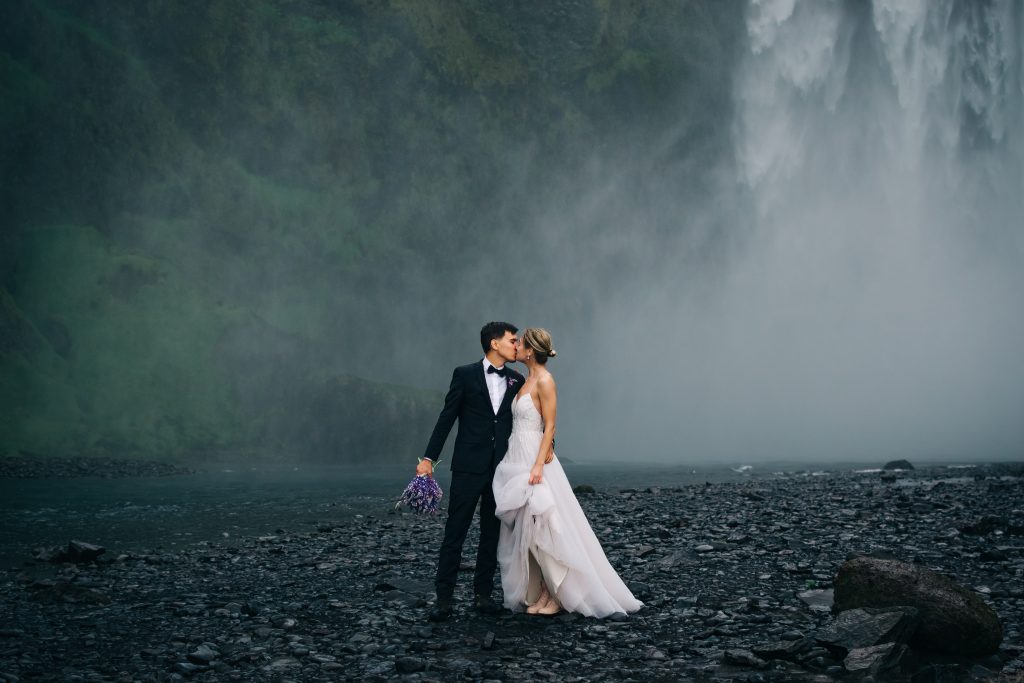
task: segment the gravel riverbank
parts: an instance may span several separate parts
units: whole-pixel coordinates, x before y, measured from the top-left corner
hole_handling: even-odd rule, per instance
[[[1003,624],[1003,644],[998,654],[976,662],[935,660],[933,680],[1024,679],[1024,487],[1018,466],[1002,465],[964,470],[938,468],[897,473],[807,474],[759,481],[638,490],[600,490],[579,497],[611,561],[647,606],[628,618],[599,621],[569,615],[547,618],[520,615],[480,616],[468,608],[471,571],[462,575],[456,619],[440,626],[426,622],[444,517],[424,518],[399,511],[385,498],[372,499],[364,513],[345,522],[290,529],[229,544],[205,543],[174,552],[109,549],[93,561],[82,555],[77,563],[32,561],[1,576],[0,680],[232,681],[237,680],[743,680],[860,680],[813,640],[831,622],[829,590],[839,565],[854,553],[882,554],[934,568],[981,595],[997,612]],[[468,540],[464,569],[469,569],[476,547],[475,531]],[[793,652],[770,654],[767,644],[792,643]]]

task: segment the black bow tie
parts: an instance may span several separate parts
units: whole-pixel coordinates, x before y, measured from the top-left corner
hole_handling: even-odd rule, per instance
[[[492,373],[497,374],[502,377],[506,377],[508,375],[508,371],[507,367],[497,368],[493,366],[489,366],[486,373],[490,374]]]

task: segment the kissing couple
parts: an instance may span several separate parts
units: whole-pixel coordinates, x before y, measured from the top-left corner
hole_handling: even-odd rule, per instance
[[[553,615],[563,610],[599,618],[637,611],[641,606],[612,567],[579,504],[553,449],[557,410],[556,383],[546,364],[557,355],[548,331],[530,327],[517,336],[518,328],[506,322],[489,322],[479,332],[484,359],[454,369],[451,384],[417,473],[430,475],[456,419],[459,425],[454,447],[447,519],[436,572],[436,602],[428,617],[433,622],[447,621],[453,614],[454,594],[464,541],[479,503],[480,535],[474,577],[474,608],[485,614],[499,614],[503,609],[492,598],[495,571],[500,563],[504,608],[534,614]],[[519,361],[528,373],[526,377],[508,366]]]

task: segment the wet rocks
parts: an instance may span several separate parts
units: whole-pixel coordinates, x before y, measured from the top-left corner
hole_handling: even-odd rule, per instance
[[[799,660],[801,656],[813,648],[813,641],[807,638],[799,637],[791,640],[780,640],[751,647],[751,652],[761,659],[768,660],[786,660],[795,662]]]
[[[919,609],[921,622],[910,643],[915,647],[927,651],[951,653],[967,656],[984,656],[996,652],[1002,639],[1002,626],[996,613],[980,597],[944,576],[923,567],[904,562],[870,557],[860,557],[848,561],[841,566],[835,580],[835,610],[839,612],[859,607],[881,607],[910,606]]]
[[[111,601],[110,595],[102,591],[92,587],[80,585],[67,580],[50,581],[45,579],[31,583],[28,587],[33,593],[33,599],[38,602],[45,603],[94,604],[105,604]]]
[[[749,650],[737,649],[726,650],[723,654],[723,661],[730,664],[747,667],[762,669],[767,667],[767,662],[762,659]]]
[[[107,551],[103,547],[79,541],[73,540],[65,547],[57,546],[37,549],[34,555],[35,559],[46,562],[59,563],[80,563],[91,562]]]
[[[834,603],[834,591],[831,589],[811,589],[797,593],[797,597],[808,606],[811,610],[826,613],[831,611]]]
[[[853,650],[873,647],[888,643],[904,643],[914,634],[919,622],[919,611],[912,607],[897,607],[895,608],[855,608],[840,612],[829,626],[816,635],[816,640],[839,658],[844,657]]]
[[[1024,668],[1024,596],[1017,577],[1024,575],[1024,538],[1009,532],[1023,521],[1024,488],[1012,480],[992,490],[989,471],[979,466],[976,479],[960,472],[919,467],[890,485],[876,474],[793,473],[738,483],[600,491],[579,499],[612,565],[646,606],[640,612],[599,621],[571,614],[544,620],[510,612],[485,617],[472,608],[472,569],[460,574],[453,619],[435,628],[425,618],[434,599],[432,580],[445,518],[421,518],[394,509],[393,499],[362,497],[357,518],[326,523],[324,514],[296,505],[294,519],[226,541],[176,549],[113,548],[92,562],[33,562],[0,576],[0,670],[23,680],[51,680],[72,660],[76,668],[67,680],[130,680],[153,681],[310,680],[680,680],[810,681],[902,678],[926,681],[981,680],[976,660],[953,663],[926,652],[900,649],[906,638],[884,620],[869,637],[844,640],[834,627],[854,615],[830,610],[835,573],[849,556],[916,560],[984,591],[1004,624],[1007,644],[981,665],[1004,676]],[[990,517],[1000,518],[984,536],[964,534],[957,528]],[[474,523],[462,559],[473,567],[478,530]],[[1004,559],[981,559],[987,550],[997,550]],[[108,599],[89,603],[92,590]]]
[[[203,643],[194,651],[187,655],[189,661],[194,664],[207,665],[218,658],[219,654],[213,645],[207,643]]]
[[[986,515],[974,521],[962,524],[958,526],[959,531],[965,535],[980,536],[986,536],[995,532],[1008,536],[1017,536],[1024,535],[1024,525],[1012,523],[1006,516]]]
[[[424,671],[426,668],[426,662],[418,657],[402,657],[395,661],[395,670],[401,674],[406,674]]]
[[[881,644],[851,649],[843,660],[843,665],[846,671],[855,674],[877,676],[885,672],[899,667],[901,658],[907,650],[907,646],[894,642],[886,642]]]

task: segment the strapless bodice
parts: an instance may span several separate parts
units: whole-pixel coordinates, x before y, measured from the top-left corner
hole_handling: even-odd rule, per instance
[[[544,428],[543,420],[533,401],[532,397],[528,394],[514,397],[512,405],[513,421],[512,432],[543,432]]]

